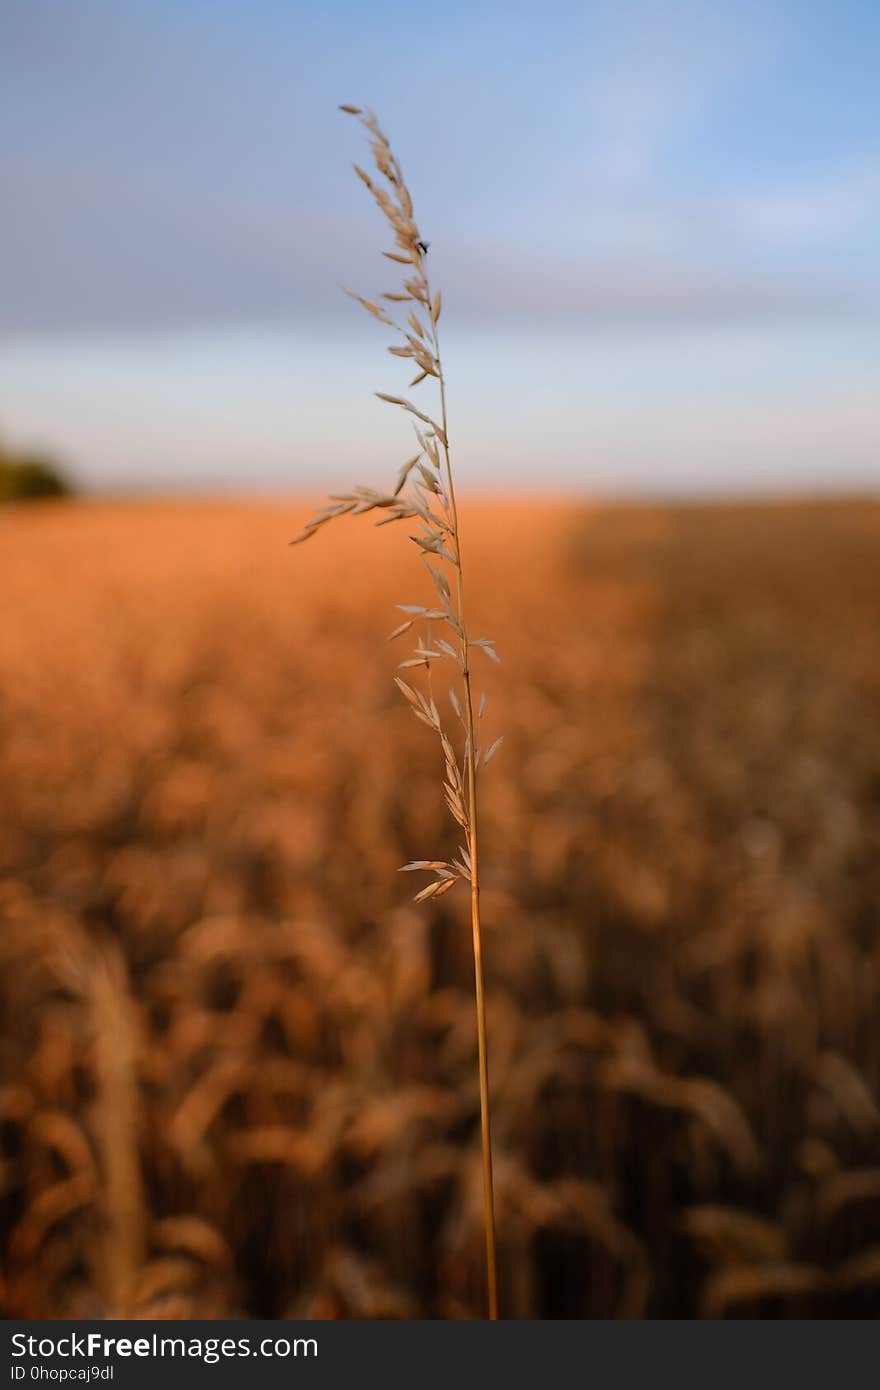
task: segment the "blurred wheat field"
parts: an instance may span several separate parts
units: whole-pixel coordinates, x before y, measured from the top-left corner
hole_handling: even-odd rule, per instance
[[[482,1291],[481,1181],[469,923],[463,897],[414,908],[400,866],[430,844],[454,852],[434,759],[393,688],[395,603],[425,601],[402,538],[351,523],[318,547],[286,548],[309,509],[279,504],[154,502],[15,508],[0,518],[5,600],[0,632],[0,939],[3,1311],[8,1316],[468,1317],[480,1314]],[[464,525],[475,624],[495,637],[506,668],[484,676],[504,748],[483,782],[485,920],[502,1315],[513,1317],[867,1316],[880,1308],[880,504],[864,502],[752,507],[604,507],[494,500],[467,506]]]

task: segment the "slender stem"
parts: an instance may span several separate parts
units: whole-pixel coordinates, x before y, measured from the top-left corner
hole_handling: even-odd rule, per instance
[[[445,385],[440,358],[437,326],[432,322],[433,345],[439,373],[442,439],[449,496],[449,512],[452,523],[456,562],[457,594],[457,614],[460,630],[462,674],[465,696],[466,736],[466,764],[468,788],[468,846],[470,858],[472,927],[478,1047],[479,1078],[488,1315],[494,1321],[498,1316],[496,1244],[488,1068],[488,1057],[480,912],[477,817],[476,759],[476,739],[469,660],[469,649],[465,615],[460,536],[448,438]],[[426,277],[424,278],[429,306],[431,302]]]
[[[474,769],[469,759],[471,829],[470,833],[472,925],[478,1041],[485,1227],[489,1318],[495,1320],[498,1316],[493,1174],[490,1123],[487,1044],[481,939],[477,840],[475,815],[476,809]],[[469,721],[472,721],[469,678],[465,678]]]
[[[375,304],[356,296],[372,316],[395,328],[409,345],[401,355],[415,359],[421,369],[412,384],[436,375],[439,385],[442,426],[437,424],[405,401],[379,392],[381,398],[406,407],[427,424],[443,448],[448,496],[444,498],[442,530],[451,536],[450,551],[434,535],[431,507],[404,508],[387,520],[418,513],[426,521],[427,535],[412,538],[420,543],[424,557],[433,550],[452,563],[456,573],[457,613],[454,619],[449,611],[451,596],[446,578],[434,574],[446,614],[455,625],[460,641],[460,662],[466,709],[461,713],[466,735],[463,770],[457,767],[457,755],[442,732],[432,699],[433,718],[424,720],[440,733],[444,749],[456,765],[449,773],[455,785],[449,789],[454,816],[466,833],[469,860],[479,1071],[488,1316],[493,1320],[498,1318],[496,1245],[485,1002],[480,909],[477,818],[477,750],[469,658],[470,649],[465,618],[460,535],[448,437],[445,384],[441,363],[437,325],[440,301],[432,298],[423,262],[428,245],[421,240],[413,219],[412,203],[399,164],[373,113],[355,106],[343,105],[341,110],[358,117],[370,136],[376,167],[391,185],[391,194],[375,185],[356,164],[355,170],[374,197],[394,232],[396,246],[405,254],[387,253],[391,259],[413,267],[414,280],[404,280],[405,293],[385,296],[393,302],[416,301],[416,311],[408,316],[416,338]],[[358,489],[353,496],[334,499],[338,504],[316,515],[298,539],[305,539],[332,517],[351,510],[358,512],[391,502]],[[451,886],[451,878],[429,884],[427,896]],[[421,453],[404,469],[395,497],[399,494],[410,468],[421,458]],[[432,444],[428,450],[440,473],[439,459]],[[417,311],[419,304],[426,311],[427,325],[423,325]],[[433,360],[425,364],[424,351],[433,346]],[[424,658],[430,683],[430,646]],[[467,808],[461,802],[465,778],[467,782]]]

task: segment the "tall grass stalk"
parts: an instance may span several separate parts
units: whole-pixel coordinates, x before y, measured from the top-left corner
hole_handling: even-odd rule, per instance
[[[434,593],[433,605],[399,604],[405,618],[388,637],[391,641],[413,632],[417,642],[411,655],[400,663],[408,678],[394,677],[414,716],[439,737],[445,765],[444,794],[448,808],[464,837],[457,856],[448,861],[419,859],[404,866],[403,871],[426,871],[432,878],[415,896],[418,902],[441,897],[463,879],[470,888],[477,1027],[488,1314],[493,1320],[498,1314],[496,1252],[485,1000],[480,909],[477,796],[479,771],[497,751],[501,738],[483,750],[477,729],[485,711],[485,694],[475,709],[471,658],[476,654],[499,660],[490,638],[471,638],[466,623],[461,540],[450,450],[445,383],[439,344],[440,292],[432,292],[426,269],[427,245],[414,221],[413,204],[398,161],[373,113],[349,105],[339,109],[358,119],[367,132],[378,178],[353,166],[387,220],[394,237],[394,249],[383,254],[402,270],[402,286],[371,301],[346,290],[374,319],[394,330],[399,339],[387,350],[416,369],[410,387],[433,383],[439,407],[439,420],[401,396],[377,392],[377,397],[410,415],[418,449],[401,467],[392,492],[358,486],[352,492],[332,494],[327,505],[307,523],[294,544],[310,538],[324,525],[340,516],[380,512],[377,526],[414,518],[417,528],[413,540],[427,568]],[[454,734],[450,734],[433,698],[432,666],[445,662],[453,663],[449,696]],[[412,683],[421,670],[428,675],[427,692]],[[437,625],[448,634],[437,637]],[[394,315],[406,315],[403,324]]]

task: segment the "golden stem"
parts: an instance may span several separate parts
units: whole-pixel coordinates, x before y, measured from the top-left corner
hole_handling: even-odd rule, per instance
[[[449,507],[455,551],[457,586],[457,614],[460,630],[462,672],[465,694],[466,732],[466,764],[468,787],[468,844],[471,880],[471,908],[478,1048],[481,1131],[488,1315],[494,1321],[498,1316],[496,1244],[488,1069],[488,1057],[479,894],[476,770],[476,741],[469,661],[469,649],[465,616],[460,536],[448,438],[445,385],[440,358],[438,332],[430,311],[431,299],[427,279],[422,272],[427,295],[435,356],[439,372],[442,440],[449,493]]]

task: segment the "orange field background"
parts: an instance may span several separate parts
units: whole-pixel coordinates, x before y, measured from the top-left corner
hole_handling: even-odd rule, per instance
[[[384,644],[400,602],[424,602],[429,592],[404,529],[343,522],[300,549],[286,547],[311,509],[301,505],[151,501],[10,508],[0,518],[4,607],[0,625],[0,1224],[6,1316],[468,1317],[482,1314],[481,1188],[469,924],[463,890],[417,908],[401,863],[456,852],[455,828],[443,809],[437,743],[409,715],[390,678],[406,650]],[[506,737],[482,784],[484,902],[502,1314],[513,1317],[866,1316],[880,1305],[880,503],[625,508],[464,499],[465,580],[474,635],[496,638],[502,666],[485,661],[486,738]]]

